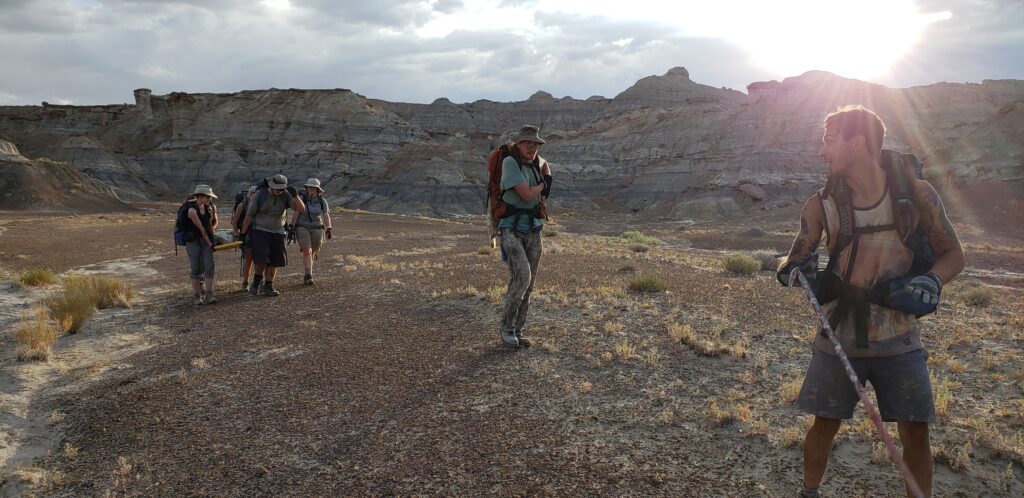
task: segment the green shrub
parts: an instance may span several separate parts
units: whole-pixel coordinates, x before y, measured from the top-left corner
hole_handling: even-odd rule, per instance
[[[656,293],[666,291],[668,287],[665,281],[653,275],[641,275],[630,280],[627,287],[629,291],[640,292],[645,292]]]
[[[974,307],[989,307],[995,300],[995,293],[989,287],[982,287],[978,286],[966,291],[961,294],[961,299],[966,305]]]
[[[760,270],[776,270],[779,263],[779,259],[775,257],[775,251],[768,249],[762,249],[751,252],[751,257],[760,263]]]
[[[735,274],[744,275],[750,275],[757,271],[761,268],[761,263],[749,256],[741,254],[731,254],[723,259],[722,266],[725,270]]]
[[[622,233],[619,237],[623,242],[631,244],[641,244],[650,246],[659,244],[660,240],[656,238],[644,235],[641,231],[627,231]]]
[[[22,287],[29,287],[49,285],[58,281],[58,277],[49,269],[30,269],[20,272],[15,278],[16,284]]]

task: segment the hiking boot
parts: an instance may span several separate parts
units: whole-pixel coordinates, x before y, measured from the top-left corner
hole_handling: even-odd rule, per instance
[[[256,296],[259,294],[262,280],[262,276],[258,275],[253,277],[252,284],[248,290],[252,296]]]
[[[517,348],[521,347],[518,339],[516,336],[514,331],[509,331],[501,330],[500,333],[500,337],[503,345]]]
[[[218,301],[214,296],[212,293],[207,293],[206,297],[205,302],[208,305],[216,304]]]
[[[263,288],[262,292],[264,296],[272,297],[280,295],[280,292],[274,289],[272,281],[267,281],[263,283]]]
[[[819,492],[817,489],[811,490],[804,488],[797,497],[800,498],[820,498]]]
[[[203,304],[203,298],[201,294],[196,292],[193,296],[193,304],[197,306]]]
[[[515,335],[521,347],[526,348],[530,347],[532,345],[532,341],[528,338],[524,337],[521,330],[515,331]]]
[[[303,282],[304,285],[313,285],[314,283],[313,276],[310,274],[305,274]]]
[[[244,292],[248,291],[249,289],[248,281],[244,281],[244,279],[241,285],[241,291]]]

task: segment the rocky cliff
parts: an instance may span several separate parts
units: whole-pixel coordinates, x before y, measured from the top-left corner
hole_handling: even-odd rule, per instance
[[[745,93],[696,84],[684,68],[673,68],[663,75],[644,78],[612,99],[594,96],[583,100],[538,92],[525,101],[454,103],[442,97],[429,104],[395,103],[369,99],[348,90],[270,90],[220,94],[185,94],[153,95],[146,88],[135,91],[135,105],[0,107],[0,132],[18,145],[27,157],[55,159],[108,186],[123,200],[181,195],[198,182],[230,194],[272,173],[283,172],[296,184],[311,175],[321,178],[334,202],[350,207],[406,213],[461,214],[482,212],[485,155],[521,124],[538,124],[550,141],[541,152],[554,166],[557,185],[550,204],[557,209],[599,209],[681,218],[718,218],[795,202],[823,181],[824,169],[817,155],[823,115],[844,104],[863,104],[877,111],[888,124],[887,146],[913,151],[926,158],[929,174],[950,181],[1011,179],[1022,176],[1024,81],[1008,80],[894,89],[814,71],[780,81],[751,83]]]
[[[13,143],[0,139],[0,209],[11,210],[59,210],[70,209],[78,211],[104,211],[129,209],[127,205],[118,200],[111,189],[102,183],[78,172],[66,163],[45,159],[31,160],[21,155],[18,149]]]

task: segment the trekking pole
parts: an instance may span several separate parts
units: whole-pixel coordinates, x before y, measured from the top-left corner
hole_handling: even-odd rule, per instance
[[[849,379],[853,383],[857,394],[865,409],[880,435],[886,447],[891,458],[901,473],[909,490],[915,497],[924,498],[924,494],[911,473],[909,468],[899,453],[891,436],[885,427],[878,411],[868,397],[845,353],[814,294],[810,284],[799,268],[794,268],[790,275],[789,282],[791,288],[798,278],[804,291],[813,307],[819,320],[844,367]]]

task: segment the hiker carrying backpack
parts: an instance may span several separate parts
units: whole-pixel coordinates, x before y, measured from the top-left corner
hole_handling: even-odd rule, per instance
[[[503,345],[516,348],[529,347],[532,342],[523,335],[530,299],[542,253],[541,229],[548,217],[544,199],[550,192],[552,180],[549,165],[538,155],[539,147],[546,142],[540,138],[538,127],[524,126],[513,136],[510,144],[503,145],[491,153],[488,166],[488,201],[491,235],[500,238],[502,259],[509,265],[510,277],[504,300],[499,336]]]
[[[294,234],[303,255],[304,269],[304,285],[314,285],[313,266],[318,257],[318,253],[325,237],[329,240],[332,236],[332,222],[327,201],[324,197],[320,181],[316,178],[309,178],[298,195],[305,205],[305,210],[301,213],[295,213],[292,222]]]
[[[514,217],[513,225],[518,225],[521,216],[528,216],[532,227],[534,218],[549,220],[545,200],[550,194],[553,179],[551,174],[543,174],[544,170],[550,170],[549,164],[538,154],[533,161],[523,163],[515,149],[517,145],[513,142],[501,145],[491,152],[488,158],[488,184],[486,204],[488,215],[489,238],[493,247],[498,236],[498,225],[503,218]],[[506,194],[511,188],[501,189],[501,182],[503,161],[509,157],[515,158],[521,169],[533,175],[545,184],[538,203],[534,208],[518,208],[510,205],[505,198]]]

